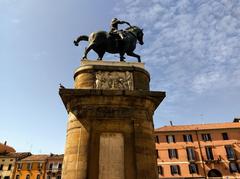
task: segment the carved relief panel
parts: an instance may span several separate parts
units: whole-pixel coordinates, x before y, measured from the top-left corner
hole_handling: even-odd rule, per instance
[[[124,72],[112,72],[98,71],[97,73],[96,71],[96,75],[95,88],[98,89],[110,89],[127,90],[132,90],[134,89],[133,82],[133,75],[132,73],[128,71]]]

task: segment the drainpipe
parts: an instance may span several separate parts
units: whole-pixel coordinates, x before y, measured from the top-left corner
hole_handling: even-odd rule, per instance
[[[204,161],[203,160],[203,155],[200,142],[198,135],[198,131],[196,130],[199,128],[196,128],[195,132],[196,134],[198,145],[200,152],[200,159],[203,166],[204,174],[205,178],[207,178],[206,170]]]

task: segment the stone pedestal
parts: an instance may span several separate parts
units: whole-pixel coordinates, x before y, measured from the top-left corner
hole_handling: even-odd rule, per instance
[[[67,135],[64,158],[62,178],[65,179],[158,179],[155,151],[155,145],[153,133],[154,129],[152,115],[165,96],[165,92],[155,92],[149,91],[149,85],[150,77],[148,72],[144,69],[144,65],[140,63],[83,61],[80,67],[74,73],[75,85],[75,89],[60,89],[60,95],[69,115],[68,120]]]

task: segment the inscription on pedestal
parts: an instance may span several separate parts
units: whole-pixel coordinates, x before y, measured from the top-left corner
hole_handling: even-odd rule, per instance
[[[130,115],[131,117],[132,111],[130,108],[120,107],[110,107],[112,106],[104,107],[96,107],[88,106],[84,106],[78,109],[78,114],[76,114],[80,117],[90,117],[107,118],[117,118],[118,120],[119,116],[120,116],[124,118],[129,118]]]
[[[96,71],[96,75],[95,88],[98,89],[109,89],[126,90],[133,90],[133,77],[132,73],[128,71],[124,72],[110,72],[98,71],[97,73]]]
[[[122,134],[120,133],[102,133],[100,137],[100,142],[99,161],[99,179],[123,179],[124,177],[124,139]]]

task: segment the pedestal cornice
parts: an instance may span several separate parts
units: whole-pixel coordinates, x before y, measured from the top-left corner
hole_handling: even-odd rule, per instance
[[[146,99],[151,101],[154,105],[154,111],[158,106],[161,102],[162,102],[166,95],[165,92],[153,91],[138,91],[114,90],[106,90],[86,89],[60,89],[59,92],[60,95],[67,111],[71,110],[70,109],[69,106],[73,99],[75,104],[79,99],[83,98],[98,97],[96,96],[103,97],[117,97],[122,98],[126,97],[127,98]],[[131,105],[137,106],[141,106],[146,107],[145,104],[139,103],[137,100],[136,103]],[[121,102],[122,101],[123,104],[124,100],[120,101],[116,101],[116,106],[121,106]],[[114,101],[111,101],[111,104],[114,105]],[[89,99],[89,103],[91,103],[90,101]],[[103,104],[102,101],[101,104]],[[128,100],[131,101],[133,100]]]

